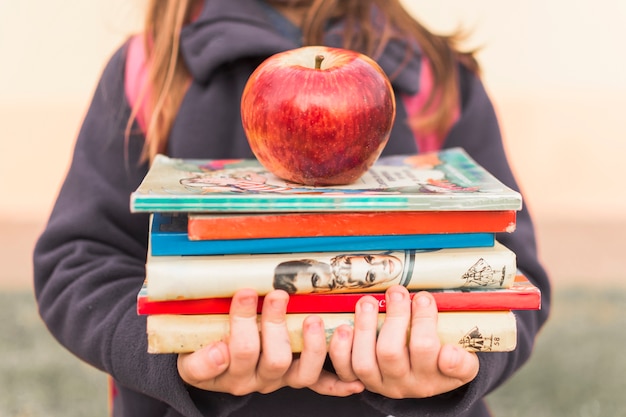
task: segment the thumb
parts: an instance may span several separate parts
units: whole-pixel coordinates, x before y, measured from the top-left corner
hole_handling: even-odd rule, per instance
[[[456,345],[448,344],[441,347],[438,362],[438,367],[441,374],[450,378],[458,380],[461,386],[471,381],[477,376],[479,369],[479,361],[476,353],[470,352]]]
[[[193,386],[197,386],[208,380],[215,378],[221,374],[228,368],[230,359],[227,345],[221,341],[209,345],[193,353],[189,353],[179,354],[177,361],[178,372],[182,379],[188,384]]]

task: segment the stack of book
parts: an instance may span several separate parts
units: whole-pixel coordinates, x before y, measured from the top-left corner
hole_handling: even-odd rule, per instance
[[[515,254],[495,239],[497,232],[512,232],[522,203],[520,194],[502,184],[458,147],[433,153],[382,158],[354,185],[326,187],[310,187],[279,180],[254,160],[200,160],[157,157],[140,186],[131,196],[131,211],[152,213],[145,281],[137,300],[137,313],[147,315],[148,350],[152,353],[177,353],[197,350],[228,335],[228,314],[231,296],[240,288],[253,288],[260,294],[259,311],[264,295],[275,288],[290,292],[287,320],[293,352],[301,351],[301,321],[311,313],[321,315],[329,336],[338,325],[352,323],[355,304],[366,293],[379,299],[381,324],[385,313],[384,290],[397,283],[414,293],[420,290],[432,291],[439,309],[438,332],[442,343],[456,343],[471,351],[509,351],[515,348],[517,332],[513,310],[540,309],[541,293],[517,270]]]

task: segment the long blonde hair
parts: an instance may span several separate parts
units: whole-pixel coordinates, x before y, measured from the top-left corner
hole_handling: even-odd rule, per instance
[[[459,92],[456,67],[458,60],[472,71],[479,72],[479,67],[472,51],[464,52],[459,49],[460,42],[466,39],[461,32],[445,36],[432,33],[410,15],[398,0],[308,0],[310,4],[302,25],[303,45],[323,44],[325,22],[331,17],[337,15],[338,11],[346,18],[346,29],[343,47],[359,51],[375,58],[380,55],[388,41],[394,37],[415,38],[428,60],[432,69],[434,87],[422,112],[409,121],[413,128],[426,134],[434,134],[442,139],[452,122],[459,99]],[[171,128],[191,78],[179,51],[179,38],[182,27],[189,22],[203,4],[205,0],[150,0],[145,22],[145,48],[149,67],[148,72],[147,88],[151,91],[147,104],[146,137],[143,158],[150,161],[157,153],[165,153]],[[384,21],[383,30],[373,28],[370,11],[373,4],[381,10]],[[137,114],[140,107],[136,104],[131,114],[131,123]]]

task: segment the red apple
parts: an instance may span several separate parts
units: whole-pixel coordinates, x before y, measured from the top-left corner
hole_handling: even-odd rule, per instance
[[[376,161],[388,141],[395,116],[395,99],[390,82],[377,63],[365,55],[349,50],[317,46],[310,46],[279,53],[268,58],[253,72],[244,89],[241,102],[241,110],[243,126],[253,153],[264,167],[279,177],[292,182],[308,185],[338,185],[353,183]]]

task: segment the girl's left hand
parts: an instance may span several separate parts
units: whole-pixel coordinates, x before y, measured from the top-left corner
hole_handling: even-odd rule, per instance
[[[368,390],[390,398],[425,398],[451,391],[473,380],[478,373],[479,363],[477,355],[454,345],[441,345],[437,333],[437,321],[438,315],[436,303],[431,294],[425,291],[418,293],[411,301],[407,289],[398,285],[387,290],[386,295],[387,308],[385,321],[377,336],[378,303],[373,297],[365,296],[358,303],[356,308],[354,329],[345,326],[337,330],[331,340],[329,353],[338,376],[345,381],[360,380]],[[410,334],[407,342],[407,333],[410,329]]]

